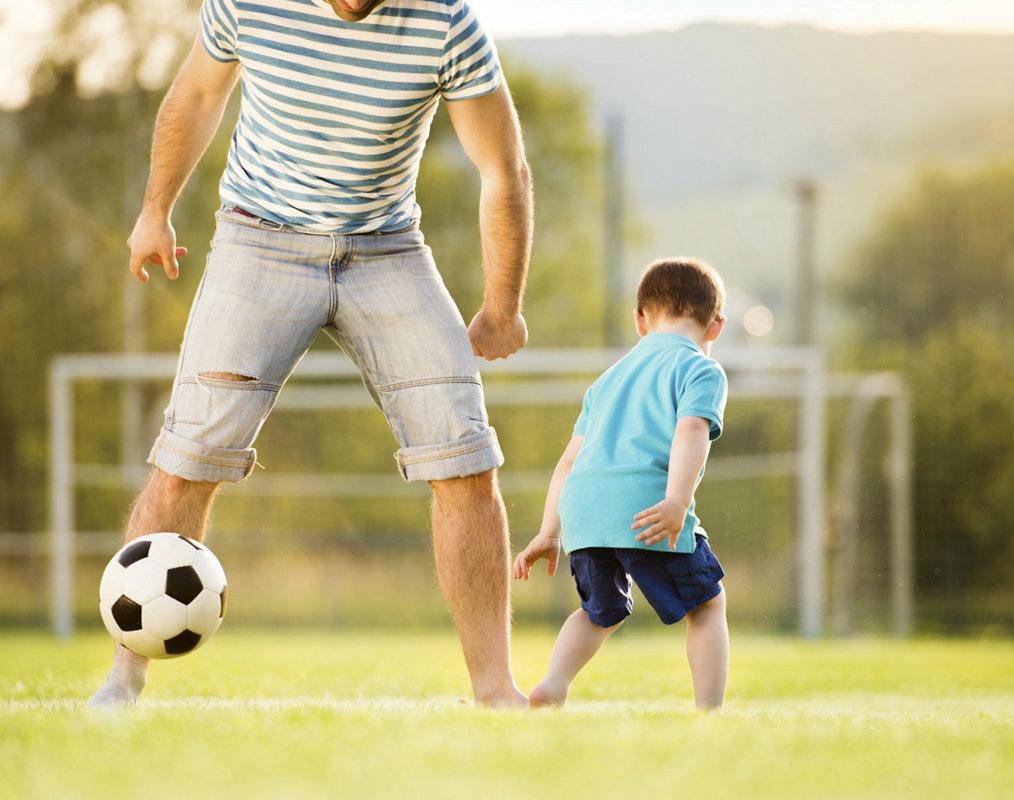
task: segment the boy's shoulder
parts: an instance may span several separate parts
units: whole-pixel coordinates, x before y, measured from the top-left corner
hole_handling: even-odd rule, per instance
[[[723,418],[728,396],[728,380],[723,367],[714,359],[702,352],[698,352],[688,357],[676,383],[676,395],[677,419],[692,416],[704,418],[711,422],[710,438],[715,439],[720,436],[724,425]]]
[[[716,359],[700,351],[685,351],[679,358],[678,366],[687,378],[692,379],[707,375],[717,376],[724,380],[727,378],[724,368]]]
[[[676,366],[678,377],[677,387],[683,389],[700,382],[707,382],[723,386],[727,385],[727,376],[725,370],[719,362],[710,356],[700,351],[683,354]]]

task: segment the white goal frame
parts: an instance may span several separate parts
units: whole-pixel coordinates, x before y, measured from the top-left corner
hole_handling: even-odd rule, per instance
[[[718,346],[713,354],[730,372],[730,396],[735,400],[750,398],[780,398],[798,401],[799,450],[712,458],[708,466],[709,477],[728,480],[775,475],[795,475],[797,484],[798,633],[806,637],[820,636],[825,630],[825,553],[828,541],[825,408],[827,398],[846,396],[868,403],[871,398],[887,398],[891,405],[886,475],[889,482],[893,627],[897,635],[908,635],[912,620],[911,453],[908,393],[904,384],[894,373],[827,374],[821,352],[815,347],[754,345]],[[49,372],[49,506],[50,620],[55,636],[68,638],[74,631],[74,560],[78,548],[74,498],[76,486],[135,487],[143,472],[128,455],[121,455],[122,465],[93,465],[76,463],[73,441],[73,388],[76,381],[92,379],[115,380],[131,385],[143,381],[172,381],[178,356],[174,352],[59,355],[51,361]],[[627,351],[612,349],[531,349],[503,361],[479,364],[485,376],[514,376],[510,383],[486,383],[488,405],[580,404],[589,376],[601,372]],[[373,400],[359,382],[358,369],[339,352],[314,352],[305,355],[277,402],[278,409],[372,408]],[[325,496],[386,496],[426,491],[425,487],[376,476],[342,474],[276,473],[256,476],[257,492]],[[503,477],[516,488],[546,486],[543,473],[511,473]],[[337,383],[299,385],[305,379],[331,379]],[[851,435],[845,445],[858,448],[859,436]]]

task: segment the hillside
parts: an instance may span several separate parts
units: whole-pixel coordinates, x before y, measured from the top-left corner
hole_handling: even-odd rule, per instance
[[[931,126],[987,108],[1014,105],[1014,36],[913,33],[847,34],[800,26],[776,27],[700,24],[673,32],[625,36],[578,36],[555,39],[509,40],[501,45],[506,55],[540,71],[567,75],[590,91],[600,112],[620,111],[626,119],[630,176],[646,196],[691,189],[739,188],[809,174],[819,177],[850,166],[858,157],[886,155],[897,140],[921,126]]]
[[[795,210],[789,189],[792,179],[806,175],[818,180],[821,190],[819,256],[824,271],[840,263],[884,202],[925,162],[948,162],[1014,146],[1014,36],[893,32],[870,34],[841,33],[801,26],[764,27],[747,25],[699,24],[676,31],[615,37],[601,36],[506,40],[499,45],[506,59],[543,73],[564,76],[589,91],[597,114],[620,113],[625,121],[624,150],[633,221],[648,231],[647,240],[630,252],[626,266],[632,276],[647,257],[671,252],[694,252],[713,260],[738,286],[784,311],[793,255]]]

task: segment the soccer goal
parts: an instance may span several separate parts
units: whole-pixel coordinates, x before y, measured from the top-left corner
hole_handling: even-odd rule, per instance
[[[877,401],[887,402],[887,441],[878,445],[888,512],[883,539],[889,542],[891,629],[901,636],[912,630],[911,458],[908,399],[904,383],[892,373],[839,374],[827,372],[819,349],[810,347],[718,345],[714,353],[730,376],[730,415],[754,402],[776,406],[786,420],[784,430],[771,427],[760,417],[745,418],[752,429],[765,434],[756,452],[716,447],[708,464],[705,485],[732,498],[731,485],[776,480],[791,485],[790,509],[779,513],[788,533],[768,580],[794,610],[796,630],[805,637],[824,634],[830,618],[835,633],[848,632],[851,609],[848,598],[854,590],[855,550],[838,545],[850,538],[828,524],[857,525],[863,435]],[[83,491],[134,490],[147,472],[138,443],[149,443],[156,433],[176,363],[176,353],[61,355],[52,361],[49,374],[50,432],[50,518],[48,552],[51,588],[50,619],[54,634],[67,637],[75,628],[75,562],[79,552],[110,552],[111,532],[81,530],[78,497]],[[533,438],[566,439],[569,422],[546,422],[532,413],[554,407],[557,420],[573,420],[589,382],[626,351],[603,349],[527,349],[507,360],[482,365],[488,405],[509,461],[500,477],[505,496],[518,497],[518,509],[540,507],[553,463],[525,456]],[[271,498],[279,513],[292,513],[328,499],[369,508],[355,532],[358,546],[373,546],[369,521],[381,512],[396,513],[397,498],[425,496],[427,487],[402,482],[393,469],[363,471],[355,446],[326,471],[317,471],[313,454],[294,453],[285,464],[261,471],[231,490],[252,502]],[[307,423],[315,416],[345,412],[356,414],[348,430],[365,429],[365,420],[379,418],[353,364],[336,352],[312,351],[304,357],[279,398],[272,420],[290,415]],[[120,407],[129,434],[117,438],[119,454],[103,458],[76,445],[75,429],[86,422],[75,411],[75,392],[98,383],[117,386],[135,408]],[[768,501],[752,500],[728,501],[740,504],[736,535],[749,536],[749,521]],[[834,431],[827,421],[830,402],[845,403],[844,423]],[[832,449],[836,460],[834,487],[829,488],[828,463]],[[372,435],[370,448],[390,448],[391,442],[378,443],[383,431]],[[149,403],[138,412],[140,388],[145,386]],[[828,587],[835,591],[833,614],[828,614]],[[308,436],[315,442],[325,427],[315,427]],[[511,428],[512,420],[528,420],[527,427]],[[425,525],[416,512],[406,524]],[[512,509],[515,530],[525,538],[531,530],[520,530]],[[829,552],[834,558],[835,571],[826,569]],[[705,511],[706,526],[712,530],[711,515]]]

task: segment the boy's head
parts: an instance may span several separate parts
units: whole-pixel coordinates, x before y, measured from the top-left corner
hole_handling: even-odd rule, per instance
[[[713,341],[718,338],[724,325],[725,290],[720,276],[710,265],[696,258],[659,259],[647,267],[637,287],[635,317],[638,333],[642,336],[656,329],[673,324],[690,325],[703,341]]]

